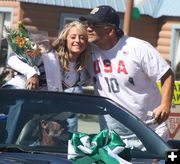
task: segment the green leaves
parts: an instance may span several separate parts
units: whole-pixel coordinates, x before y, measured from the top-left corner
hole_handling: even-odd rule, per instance
[[[28,64],[32,66],[34,66],[34,63],[35,57],[31,57],[26,54],[26,51],[29,50],[34,50],[34,46],[36,43],[34,41],[30,40],[30,34],[28,30],[27,30],[22,22],[19,22],[17,31],[14,29],[9,27],[5,27],[6,35],[6,36],[8,43],[13,51],[14,52],[16,53],[21,60]]]

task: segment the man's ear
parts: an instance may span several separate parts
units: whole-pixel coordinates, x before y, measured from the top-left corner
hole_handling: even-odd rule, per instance
[[[116,32],[115,27],[111,26],[110,30],[109,35],[113,35],[117,33]]]
[[[107,31],[109,36],[114,35],[116,32],[114,27],[112,26],[110,26],[106,29],[109,31]]]

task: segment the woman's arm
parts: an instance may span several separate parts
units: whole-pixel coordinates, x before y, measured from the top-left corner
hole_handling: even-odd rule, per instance
[[[40,75],[40,73],[37,67],[33,67],[24,62],[18,58],[18,57],[15,53],[11,53],[7,60],[7,62],[8,66],[15,70],[16,71],[22,74],[28,79],[35,75]]]
[[[20,73],[25,76],[27,80],[26,83],[26,88],[30,90],[37,89],[39,88],[39,82],[38,75],[40,75],[40,73],[37,67],[33,67],[24,62],[18,58],[18,56],[14,53],[13,53],[8,57],[7,64],[7,65],[16,71]]]

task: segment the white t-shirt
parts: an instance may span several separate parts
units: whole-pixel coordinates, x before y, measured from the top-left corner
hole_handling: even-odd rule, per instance
[[[152,47],[149,43],[139,39],[131,37],[123,36],[113,48],[109,50],[104,51],[93,45],[92,48],[93,73],[93,77],[95,84],[95,92],[97,95],[104,96],[110,98],[125,107],[131,112],[144,121],[147,119],[147,112],[152,110],[159,105],[161,100],[161,96],[157,86],[156,81],[160,79],[170,68],[166,61],[160,56],[156,49]]]

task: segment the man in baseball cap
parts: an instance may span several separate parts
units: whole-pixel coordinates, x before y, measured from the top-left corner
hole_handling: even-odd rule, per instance
[[[172,101],[174,85],[174,74],[169,64],[161,56],[157,50],[149,43],[141,39],[125,35],[119,27],[120,23],[118,13],[110,6],[98,6],[91,11],[89,15],[80,17],[79,20],[87,22],[87,26],[88,40],[91,46],[91,64],[89,64],[89,71],[94,81],[95,95],[111,98],[113,100],[126,108],[144,122],[146,121],[147,113],[151,111],[157,123],[151,127],[156,133],[166,141],[168,140],[167,120],[169,115]],[[110,129],[115,129],[118,134],[125,136],[129,135],[121,124],[120,124],[114,119],[109,116],[100,116],[100,125],[106,125]],[[162,87],[161,94],[156,84],[157,80],[161,81]],[[119,133],[120,132],[125,132],[125,134]],[[103,123],[102,120],[106,120]],[[130,146],[136,146],[135,144]]]

